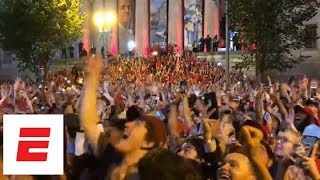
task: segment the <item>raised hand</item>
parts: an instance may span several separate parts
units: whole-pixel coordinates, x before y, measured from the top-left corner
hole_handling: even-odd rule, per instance
[[[174,104],[178,105],[182,100],[181,95],[179,93],[175,92],[174,95],[175,98],[174,99],[172,102],[172,104]]]
[[[1,100],[5,100],[8,96],[9,92],[5,84],[1,86],[1,91],[0,89],[1,93]]]
[[[294,110],[292,107],[290,110],[289,108],[289,113],[287,119],[286,118],[286,123],[291,124],[294,122],[295,114]]]
[[[305,76],[304,77],[301,83],[303,88],[306,89],[307,89],[309,82],[308,78]]]
[[[243,144],[247,144],[249,148],[251,155],[253,156],[257,155],[256,153],[257,151],[255,150],[259,149],[261,140],[263,139],[263,135],[262,131],[253,127],[249,126],[245,126],[241,128],[240,133],[240,139],[244,142],[240,142]]]
[[[28,97],[28,96],[25,90],[20,90],[19,93],[22,97],[27,99]]]
[[[105,80],[103,83],[103,88],[104,92],[108,92],[108,87],[109,85],[107,81]]]
[[[25,82],[23,81],[21,81],[20,88],[25,90],[26,86]]]
[[[211,130],[211,127],[209,123],[208,119],[202,119],[202,123],[204,128],[204,139],[207,140],[211,140],[213,136],[213,134]]]
[[[264,92],[264,88],[263,84],[260,84],[259,89],[256,96],[258,97],[262,96],[263,92]]]
[[[88,60],[87,63],[86,67],[86,71],[89,77],[97,78],[98,79],[101,75],[103,68],[103,63],[101,59],[92,58]]]
[[[271,93],[270,95],[271,99],[275,102],[276,100],[280,99],[280,94],[279,93],[275,91],[276,92]]]
[[[270,76],[268,76],[268,81],[270,88],[272,86],[272,82]]]
[[[318,141],[314,146],[311,154],[310,157],[305,156],[300,154],[298,154],[302,159],[303,161],[301,165],[301,166],[305,172],[307,172],[310,176],[311,174],[312,179],[320,179],[320,174],[317,168],[316,159],[316,155],[318,151],[319,145]]]
[[[18,77],[15,82],[14,85],[14,90],[17,91],[20,87],[20,85],[21,79]]]

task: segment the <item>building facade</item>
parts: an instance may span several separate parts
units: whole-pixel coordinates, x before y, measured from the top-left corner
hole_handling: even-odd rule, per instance
[[[94,47],[97,49],[97,53],[101,53],[102,46],[104,47],[105,53],[109,52],[115,55],[121,53],[126,47],[129,41],[133,41],[135,54],[146,55],[151,54],[152,48],[155,44],[165,48],[169,44],[176,44],[179,52],[186,48],[190,48],[190,44],[202,37],[208,35],[212,36],[219,35],[220,27],[219,28],[220,21],[224,15],[224,4],[222,0],[85,0],[83,7],[83,11],[87,13],[87,18],[83,26],[85,30],[83,37],[78,41],[73,43],[74,48],[75,59],[77,59],[79,53],[78,44],[83,42],[83,47],[89,52],[90,48]],[[319,24],[320,22],[320,13],[305,24],[306,30],[306,48],[300,50],[297,55],[311,56],[306,61],[302,62],[292,69],[286,72],[276,72],[274,76],[283,77],[287,77],[295,74],[299,75],[304,74],[314,77],[320,77],[318,70],[320,67],[320,39],[317,39],[317,35],[320,34]],[[17,63],[12,56],[0,49],[0,79],[12,79],[11,76],[20,75],[16,68]],[[99,31],[99,27],[96,26],[93,20],[96,12],[112,12],[117,14],[117,23],[112,28],[111,32],[107,33]],[[218,54],[216,55],[205,55],[201,57],[221,62],[225,61],[224,54]],[[231,61],[239,61],[237,53],[231,56]],[[119,22],[127,22],[126,26],[130,31],[123,31],[123,25]],[[61,52],[58,50],[57,57],[61,57]]]
[[[93,14],[97,12],[111,12],[116,14],[117,18],[117,23],[111,27],[112,29],[108,36],[103,36],[104,32],[99,31],[92,21],[91,24],[91,32],[90,46],[100,50],[102,46],[109,46],[104,48],[112,54],[122,54],[127,51],[126,45],[134,41],[134,49],[135,53],[143,55],[148,55],[155,44],[164,48],[169,44],[176,44],[178,51],[190,46],[193,41],[199,42],[200,38],[209,35],[212,37],[219,34],[219,22],[221,18],[221,8],[223,4],[218,0],[93,0],[92,7]],[[122,9],[127,8],[127,13]],[[128,51],[132,51],[129,46]],[[190,8],[194,11],[189,11]]]
[[[320,64],[320,39],[316,38],[319,36],[320,32],[320,13],[319,13],[309,21],[304,23],[305,29],[305,48],[301,49],[297,51],[297,55],[308,56],[307,60],[304,61],[298,64],[293,68],[292,69],[287,71],[288,72],[279,72],[275,73],[275,75],[283,78],[287,78],[291,76],[292,75],[301,75],[305,74],[310,77],[316,78],[320,78],[320,72],[319,74]]]

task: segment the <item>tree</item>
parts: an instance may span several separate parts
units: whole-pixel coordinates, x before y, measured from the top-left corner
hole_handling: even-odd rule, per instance
[[[243,61],[235,64],[236,69],[247,68],[254,66],[256,69],[258,79],[261,80],[266,70],[274,70],[285,71],[291,68],[296,64],[304,60],[309,57],[295,55],[296,50],[303,48],[304,44],[304,32],[303,23],[306,22],[316,15],[320,4],[317,0],[236,0],[229,0],[230,10],[229,10],[232,21],[236,23],[238,32],[239,32],[246,50],[241,56]]]
[[[52,60],[57,49],[61,49],[78,39],[83,32],[82,26],[85,16],[80,12],[81,4],[80,0],[2,0],[0,6],[1,7],[0,12],[0,38],[4,49],[16,54],[19,61],[18,69],[23,70],[29,70],[37,74],[39,71],[39,65],[42,64],[46,70],[49,62]]]

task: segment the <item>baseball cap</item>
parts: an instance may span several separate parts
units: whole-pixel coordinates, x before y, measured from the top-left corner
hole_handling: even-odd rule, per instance
[[[318,138],[319,140],[320,138],[320,127],[315,124],[312,124],[308,126],[304,129],[303,136],[313,136]]]
[[[320,115],[320,111],[317,109],[313,109],[309,107],[305,107],[307,108],[303,108],[303,112],[304,112],[308,115],[313,118],[317,126],[318,125],[319,127],[320,123],[320,119],[316,116],[319,116]]]
[[[161,147],[166,144],[167,137],[167,133],[165,125],[163,121],[158,119],[155,116],[146,114],[142,112],[142,109],[134,105],[132,106],[130,106],[126,112],[126,122],[131,121],[136,121],[134,120],[143,121],[147,124],[146,125],[150,139],[153,143],[154,141],[154,146],[153,148]]]

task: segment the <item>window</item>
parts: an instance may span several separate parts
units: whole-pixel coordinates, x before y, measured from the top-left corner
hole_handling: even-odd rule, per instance
[[[305,48],[317,48],[317,25],[315,24],[309,24],[311,25],[306,25],[305,28]]]

